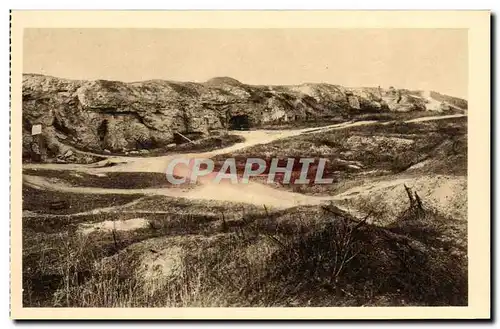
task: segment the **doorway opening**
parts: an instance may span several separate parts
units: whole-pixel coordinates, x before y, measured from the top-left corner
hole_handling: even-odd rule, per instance
[[[98,135],[101,142],[103,142],[107,134],[108,130],[108,120],[106,119],[102,121],[102,122],[99,126],[97,130]]]
[[[232,130],[249,130],[250,127],[248,115],[235,115],[230,118],[229,123],[231,131]]]

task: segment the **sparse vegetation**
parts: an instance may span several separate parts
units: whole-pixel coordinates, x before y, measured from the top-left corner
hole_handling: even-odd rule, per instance
[[[325,175],[335,177],[334,185],[276,185],[304,194],[312,193],[335,196],[329,204],[270,209],[250,204],[167,197],[163,195],[69,193],[44,189],[26,183],[23,187],[23,301],[24,307],[167,307],[350,306],[462,306],[468,304],[467,257],[467,222],[464,218],[463,198],[434,202],[430,196],[435,188],[453,199],[453,193],[463,193],[467,162],[467,139],[466,118],[411,123],[387,122],[307,134],[256,146],[216,158],[220,161],[231,155],[243,160],[249,157],[319,157],[328,159]],[[169,187],[164,175],[160,173],[105,172],[101,176],[91,172],[41,169],[24,169],[23,174],[42,177],[68,186],[131,189]],[[187,152],[201,152],[213,146],[212,140],[205,143],[184,144]],[[390,178],[397,182],[375,189]]]
[[[41,212],[47,214],[68,214],[87,211],[97,208],[123,205],[144,196],[140,194],[125,195],[119,194],[107,194],[98,196],[89,194],[69,193],[34,188],[27,185],[23,185],[22,195],[23,197],[23,211],[28,211]],[[65,202],[66,206],[59,209],[53,209],[50,207],[51,203],[56,201],[61,201]]]
[[[429,209],[417,209],[416,203],[411,203],[408,209],[386,227],[368,224],[367,218],[357,219],[333,206],[296,208],[273,214],[264,209],[237,217],[226,218],[224,214],[211,217],[178,216],[171,214],[167,217],[151,219],[151,225],[144,229],[126,232],[80,234],[74,222],[58,233],[48,234],[31,221],[24,220],[24,306],[100,307],[217,306],[274,306],[467,305],[467,291],[466,248],[452,239],[443,239],[452,220],[441,217]],[[456,230],[463,240],[464,231]],[[61,221],[72,222],[68,217]]]
[[[90,174],[80,171],[69,170],[65,171],[37,169],[25,169],[24,174],[35,176],[41,176],[47,178],[51,178],[61,182],[75,186],[90,187],[112,188],[121,189],[139,189],[150,188],[173,187],[177,186],[169,183],[165,174],[159,173],[137,172],[109,172],[98,175]]]
[[[326,158],[327,162],[324,173],[324,177],[334,178],[334,183],[330,185],[300,185],[286,184],[279,186],[299,192],[317,194],[340,191],[345,185],[350,185],[350,181],[357,181],[361,179],[385,177],[392,175],[409,175],[434,174],[464,176],[467,172],[467,137],[466,118],[408,123],[400,122],[382,123],[352,127],[347,129],[331,130],[326,132],[306,134],[265,144],[258,145],[229,154],[217,156],[214,160],[220,163],[228,157],[234,157],[244,162],[245,158],[260,157],[285,159],[292,157]],[[427,160],[425,166],[408,171],[408,169]]]
[[[355,121],[375,120],[376,121],[404,121],[418,118],[434,116],[437,114],[433,111],[429,111],[415,110],[417,111],[403,112],[390,112],[388,111],[384,112],[362,113],[357,115],[352,118]],[[456,112],[452,111],[446,114],[452,114]]]

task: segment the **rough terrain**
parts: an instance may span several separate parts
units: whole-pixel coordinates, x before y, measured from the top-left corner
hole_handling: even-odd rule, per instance
[[[428,91],[413,91],[390,88],[350,88],[326,84],[304,84],[297,86],[257,86],[247,85],[230,78],[215,78],[203,83],[179,82],[157,80],[129,83],[103,80],[91,81],[69,80],[34,74],[23,74],[23,148],[25,158],[29,158],[32,125],[41,124],[48,149],[49,157],[64,156],[71,159],[70,146],[102,154],[118,152],[136,154],[140,151],[146,152],[172,144],[186,141],[178,132],[192,140],[235,125],[246,124],[255,127],[274,125],[286,122],[323,121],[345,121],[354,116],[372,113],[428,112],[433,113],[463,113],[467,105],[466,101]],[[439,100],[434,99],[435,95],[440,95]]]
[[[349,89],[325,84],[277,87],[247,86],[229,78],[215,79],[202,84],[155,81],[135,83],[71,81],[28,74],[25,78],[25,137],[31,124],[43,121],[46,137],[55,146],[54,156],[70,152],[75,161],[37,163],[27,160],[23,165],[23,300],[25,306],[103,307],[206,306],[364,306],[467,305],[467,120],[464,103],[440,94],[388,89],[377,99],[378,88]],[[299,186],[267,183],[258,177],[247,184],[215,184],[202,179],[196,184],[175,186],[166,181],[164,170],[175,157],[223,159],[232,156],[288,157],[295,156],[325,157],[328,161],[327,170],[336,180],[329,186]],[[179,131],[201,131],[210,137],[210,129],[226,129],[231,118],[216,119],[222,113],[246,113],[253,125],[252,130],[231,132],[240,139],[229,145],[169,152],[164,155],[145,154],[161,143],[172,143],[176,117],[172,115],[174,107],[183,117]],[[283,123],[308,112],[319,117],[333,111],[349,113],[341,122],[290,129],[258,129],[259,125]],[[391,113],[385,120],[353,115],[358,112]],[[190,118],[210,117],[214,126],[204,121],[194,124]],[[107,120],[105,134],[98,134],[102,120]],[[407,116],[409,110],[421,115]]]

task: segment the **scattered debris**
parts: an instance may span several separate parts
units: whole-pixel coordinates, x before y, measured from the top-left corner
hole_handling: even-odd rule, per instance
[[[63,200],[57,200],[49,203],[49,209],[54,210],[60,210],[69,208],[69,204],[67,201]]]

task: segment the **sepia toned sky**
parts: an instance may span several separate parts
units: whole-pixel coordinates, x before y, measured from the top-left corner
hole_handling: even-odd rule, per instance
[[[102,79],[132,81],[159,79],[202,82],[217,76],[228,76],[248,84],[298,84],[308,82],[323,82],[351,87],[374,86],[432,90],[467,99],[468,73],[468,53],[467,30],[461,29],[236,29],[229,30],[217,29],[25,29],[24,37],[23,73],[38,73],[71,79]]]

